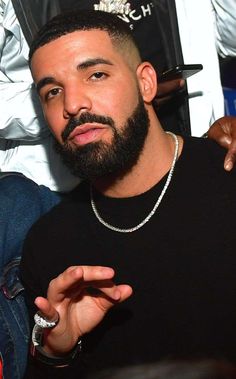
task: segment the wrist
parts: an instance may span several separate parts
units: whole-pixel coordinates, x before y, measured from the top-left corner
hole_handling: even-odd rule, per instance
[[[44,345],[44,337],[45,329],[37,325],[35,325],[33,329],[32,336],[32,342],[30,351],[32,356],[36,359],[45,364],[56,367],[60,367],[69,366],[72,362],[78,356],[81,351],[81,340],[79,340],[75,346],[69,351],[64,353],[60,351],[60,353],[50,348],[46,345]]]
[[[59,336],[56,330],[55,331],[50,329],[43,329],[40,344],[43,349],[44,352],[49,355],[52,356],[62,357],[70,354],[70,353],[77,345],[80,338],[73,340],[69,339],[67,334],[64,339],[59,332]]]

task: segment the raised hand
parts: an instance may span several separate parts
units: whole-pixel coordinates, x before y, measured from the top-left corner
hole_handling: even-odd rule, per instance
[[[47,298],[37,297],[34,303],[48,320],[54,320],[59,313],[59,322],[55,328],[45,330],[44,343],[44,351],[52,355],[62,355],[68,353],[82,336],[90,331],[99,324],[108,310],[115,304],[124,301],[132,294],[132,288],[128,285],[115,285],[113,281],[114,274],[114,270],[108,267],[94,266],[75,266],[69,268],[50,282],[48,290]]]

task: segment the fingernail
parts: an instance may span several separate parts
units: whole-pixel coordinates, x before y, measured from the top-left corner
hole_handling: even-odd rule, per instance
[[[120,291],[119,290],[115,290],[114,294],[113,295],[114,300],[119,300],[121,295],[120,296]]]
[[[114,274],[114,270],[112,268],[108,267],[101,267],[100,270],[101,273],[107,275],[111,275],[112,274],[113,275]]]
[[[232,138],[229,136],[224,136],[224,140],[227,145],[230,145],[232,142]]]
[[[228,161],[227,163],[226,161],[225,168],[228,172],[229,171],[233,168],[233,164],[232,161]]]

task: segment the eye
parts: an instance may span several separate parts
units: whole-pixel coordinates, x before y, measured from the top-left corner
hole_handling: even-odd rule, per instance
[[[48,100],[55,97],[56,96],[61,93],[62,89],[58,87],[54,88],[53,88],[46,93],[45,96],[45,100]]]
[[[108,75],[103,72],[98,72],[100,71],[93,73],[90,77],[90,79],[96,81],[94,80],[99,80],[103,79],[107,77],[107,76]]]

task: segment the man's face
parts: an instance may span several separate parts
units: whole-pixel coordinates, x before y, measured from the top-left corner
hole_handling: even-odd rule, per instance
[[[138,84],[135,72],[115,49],[107,33],[97,30],[72,32],[38,49],[35,53],[32,60],[32,71],[41,99],[46,120],[57,140],[57,149],[64,157],[66,162],[75,174],[91,179],[124,169],[135,163],[142,149],[148,128],[148,117],[138,88]]]

